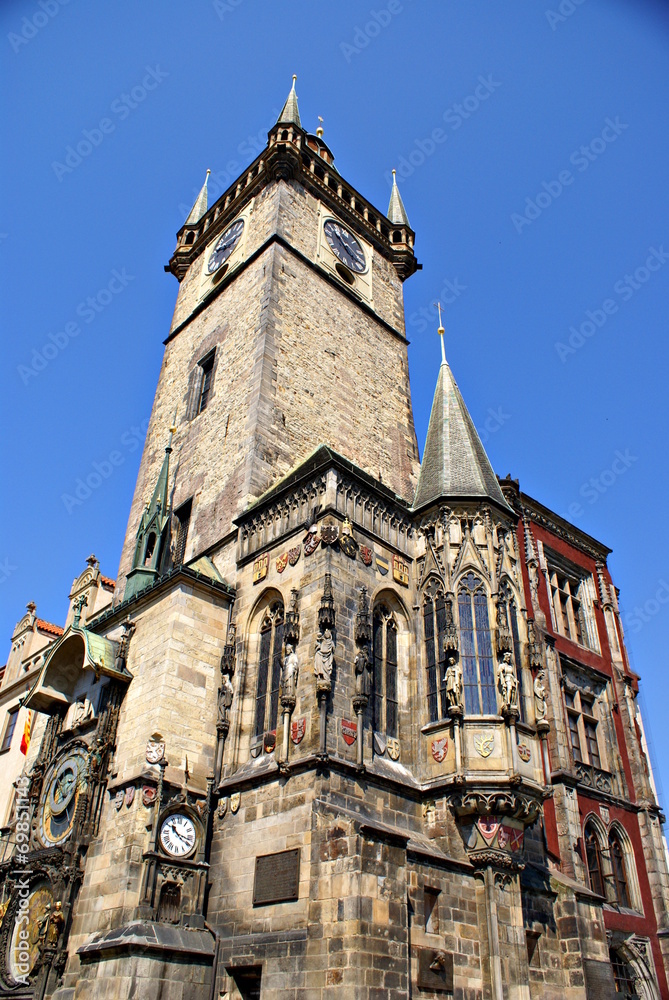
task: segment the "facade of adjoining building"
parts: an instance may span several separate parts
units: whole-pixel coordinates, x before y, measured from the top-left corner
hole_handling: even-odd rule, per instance
[[[0,691],[6,743],[12,710],[34,713],[30,746],[1,778],[5,818],[0,937],[0,996],[66,1000],[253,1000],[439,1000],[582,1000],[609,997],[669,998],[669,882],[662,826],[637,705],[638,679],[629,667],[606,547],[494,473],[443,352],[421,463],[413,423],[401,286],[415,272],[414,235],[395,183],[385,216],[343,179],[321,134],[302,128],[294,86],[262,153],[211,207],[205,185],[179,235],[169,268],[180,284],[115,585],[101,582],[95,560],[72,589],[65,628],[42,635],[31,608],[12,639],[30,634],[35,645],[12,654]]]

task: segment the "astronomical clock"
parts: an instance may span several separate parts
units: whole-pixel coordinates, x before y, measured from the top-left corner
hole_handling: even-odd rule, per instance
[[[108,762],[114,747],[119,709],[130,675],[124,666],[133,626],[127,621],[118,640],[106,639],[80,626],[81,608],[75,604],[74,622],[48,652],[39,679],[24,701],[28,708],[49,716],[33,769],[17,784],[12,854],[0,863],[4,894],[0,901],[0,996],[40,997],[56,988],[65,967],[67,939],[72,910],[83,875],[86,846],[96,831],[107,779]]]

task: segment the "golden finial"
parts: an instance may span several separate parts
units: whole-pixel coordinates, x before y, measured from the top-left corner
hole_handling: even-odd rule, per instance
[[[168,429],[171,437],[176,432],[177,428],[177,409],[176,407],[172,423]],[[208,174],[211,171],[207,171]]]
[[[317,137],[322,138],[324,131],[322,125],[324,119],[320,116],[318,116],[319,125],[317,128],[316,133]]]
[[[205,184],[208,179],[209,175],[211,174],[211,170],[208,168],[206,172]]]
[[[440,301],[437,304],[438,307],[439,321],[438,333],[441,339],[441,346],[442,362],[445,363],[446,361],[444,338],[445,330],[442,323],[441,308]]]

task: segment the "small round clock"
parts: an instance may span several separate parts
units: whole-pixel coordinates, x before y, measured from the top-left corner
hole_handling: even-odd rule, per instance
[[[87,756],[84,750],[78,749],[70,753],[53,767],[46,777],[39,816],[39,829],[40,837],[45,846],[57,845],[64,841],[72,831],[79,794],[86,788]]]
[[[220,268],[224,262],[228,259],[239,242],[244,228],[244,221],[240,219],[230,225],[222,235],[216,244],[209,258],[207,266],[207,273],[212,274]]]
[[[358,273],[363,273],[366,268],[365,254],[361,245],[354,235],[339,223],[329,218],[325,223],[323,229],[327,242],[335,256],[347,267],[352,271]]]
[[[166,853],[174,857],[185,857],[193,851],[196,841],[196,832],[194,823],[188,816],[182,813],[173,813],[164,820],[160,829],[160,843]]]

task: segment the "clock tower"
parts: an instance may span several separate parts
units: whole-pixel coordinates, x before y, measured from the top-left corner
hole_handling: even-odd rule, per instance
[[[669,999],[669,883],[660,812],[644,747],[637,678],[629,667],[607,547],[494,473],[443,350],[422,461],[418,458],[409,385],[401,286],[417,270],[413,233],[395,180],[385,215],[341,176],[321,132],[302,128],[294,84],[262,153],[211,206],[206,179],[167,266],[179,287],[123,547],[113,600],[97,601],[95,561],[72,587],[66,626],[39,656],[25,661],[32,686],[16,705],[25,622],[19,629],[0,699],[14,711],[1,738],[7,751],[20,708],[35,714],[24,773],[15,784],[15,815],[0,857],[0,997],[64,1000],[167,998],[186,1000],[434,1000],[449,997],[501,1000],[580,1000],[620,994]]]

